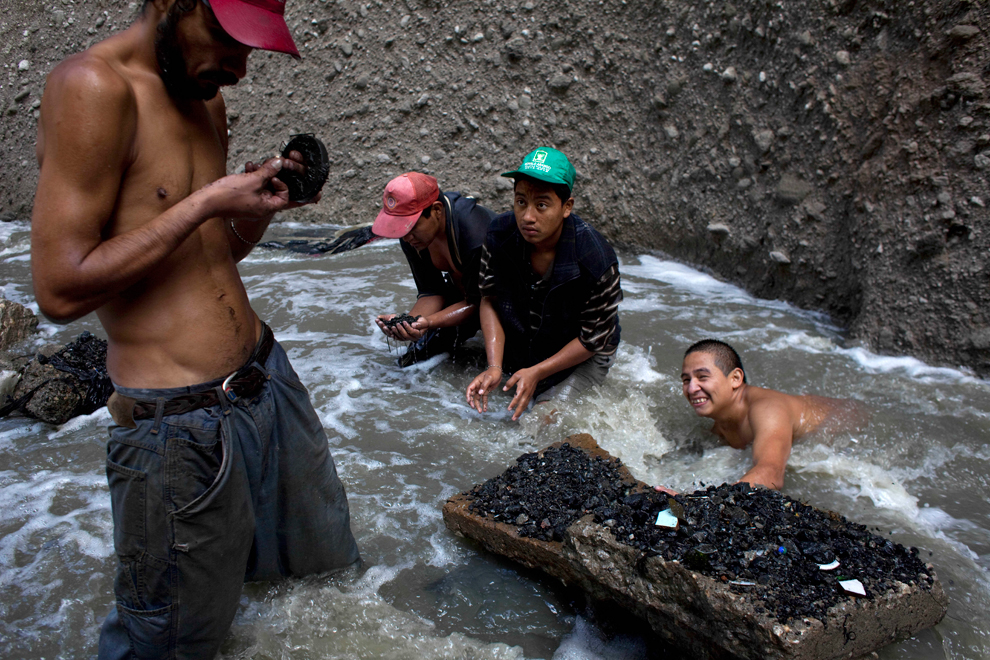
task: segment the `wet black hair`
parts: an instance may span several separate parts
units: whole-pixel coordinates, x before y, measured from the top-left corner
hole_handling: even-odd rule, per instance
[[[437,199],[430,203],[430,205],[425,208],[421,214],[420,219],[427,217],[430,213],[432,209],[433,204],[437,202],[442,200],[443,194],[442,190],[437,189],[439,190]]]
[[[554,192],[561,201],[561,205],[571,198],[571,189],[565,184],[554,184],[522,174],[516,174],[514,178],[514,190],[519,181],[524,180],[528,181],[542,188],[548,188]]]
[[[180,0],[177,4],[179,12],[186,13],[192,10],[198,2],[198,0]],[[147,10],[147,7],[151,4],[152,0],[144,0],[142,7],[142,13]]]
[[[685,357],[691,353],[702,352],[712,355],[716,366],[721,370],[724,375],[728,376],[733,370],[738,368],[743,374],[743,382],[747,384],[746,374],[739,355],[735,349],[725,342],[716,339],[708,338],[696,342],[689,347],[685,353]]]

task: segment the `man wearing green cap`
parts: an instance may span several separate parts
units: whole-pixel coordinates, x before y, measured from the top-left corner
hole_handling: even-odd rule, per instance
[[[511,374],[502,390],[517,389],[508,407],[516,421],[534,397],[538,403],[574,394],[602,382],[614,360],[620,336],[617,308],[622,295],[616,254],[603,236],[572,212],[575,170],[564,154],[547,146],[529,152],[518,169],[501,175],[514,179],[513,211],[499,215],[490,224],[482,254],[480,278],[480,318],[489,366],[467,386],[467,402],[479,412],[487,411],[488,395],[505,374]]]

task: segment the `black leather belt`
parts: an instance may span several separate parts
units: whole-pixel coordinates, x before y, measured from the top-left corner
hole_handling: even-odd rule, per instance
[[[262,336],[252,355],[244,366],[226,378],[220,388],[230,401],[235,401],[239,398],[255,396],[262,388],[267,379],[266,374],[251,365],[255,363],[264,365],[274,345],[274,336],[267,324],[263,324]],[[200,392],[180,395],[164,400],[163,416],[179,414],[220,404],[220,397],[216,388]],[[156,417],[157,400],[136,400],[133,409],[133,419],[147,419]]]

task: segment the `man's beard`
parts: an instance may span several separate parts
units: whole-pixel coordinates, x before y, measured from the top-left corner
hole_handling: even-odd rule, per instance
[[[208,100],[214,98],[223,84],[232,85],[238,82],[237,76],[223,70],[205,71],[199,78],[189,75],[186,61],[177,37],[177,26],[183,15],[191,10],[181,8],[182,3],[176,3],[169,10],[166,16],[157,24],[155,44],[155,52],[160,76],[170,96],[175,99],[192,100]]]

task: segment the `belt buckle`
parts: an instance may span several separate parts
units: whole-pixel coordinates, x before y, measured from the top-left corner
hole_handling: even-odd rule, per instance
[[[232,373],[225,379],[221,385],[221,389],[230,402],[234,402],[237,400],[238,396],[233,390],[230,384],[232,379],[234,379],[238,374],[240,370],[239,370]]]

